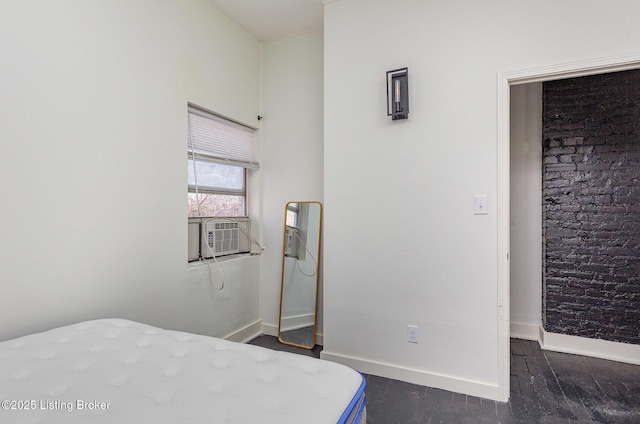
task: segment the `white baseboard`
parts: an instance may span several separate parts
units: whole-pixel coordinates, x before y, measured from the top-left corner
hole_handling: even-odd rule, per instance
[[[513,338],[528,340],[539,341],[540,335],[539,330],[541,329],[539,324],[535,325],[511,322],[510,325],[510,337]]]
[[[282,331],[290,331],[312,326],[314,325],[315,314],[310,314],[298,315],[286,317],[282,317],[281,322]]]
[[[516,323],[512,322],[510,326],[511,330],[511,337],[514,338],[537,341],[542,349],[564,353],[574,354],[610,360],[638,365],[640,365],[640,345],[636,345],[611,341],[559,334],[547,332],[540,326]]]
[[[629,344],[597,339],[593,339],[575,336],[571,336],[547,332],[540,328],[540,338],[539,342],[543,350],[547,350],[593,357],[621,362],[638,365],[640,365],[640,345]]]
[[[271,336],[278,337],[278,326],[274,324],[262,323],[262,334]],[[323,334],[321,333],[316,333],[316,344],[322,346],[323,344]]]
[[[469,380],[465,380],[454,377],[435,374],[420,370],[403,367],[397,365],[373,361],[365,359],[352,357],[330,352],[322,350],[320,358],[343,364],[364,373],[407,382],[411,383],[450,391],[493,400],[500,400],[501,396],[498,386]]]
[[[270,324],[262,322],[262,334],[277,337],[278,335],[278,326],[274,324]]]
[[[245,343],[253,339],[258,336],[262,333],[262,320],[258,320],[253,323],[248,325],[243,328],[232,333],[223,338],[231,341]]]

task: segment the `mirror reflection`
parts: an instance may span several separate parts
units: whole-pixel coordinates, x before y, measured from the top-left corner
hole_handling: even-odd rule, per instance
[[[320,248],[322,212],[322,205],[318,202],[288,202],[285,208],[281,293],[279,328],[278,337],[282,343],[310,349],[315,346],[316,311]]]

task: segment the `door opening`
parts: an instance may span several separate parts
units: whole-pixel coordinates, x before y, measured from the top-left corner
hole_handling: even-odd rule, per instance
[[[497,121],[498,183],[497,197],[498,221],[498,340],[498,380],[500,400],[505,401],[509,400],[510,347],[511,325],[511,301],[510,297],[511,285],[511,227],[511,198],[510,187],[512,182],[510,170],[511,160],[511,89],[516,86],[554,80],[640,68],[640,54],[594,59],[593,60],[504,73],[498,75]]]

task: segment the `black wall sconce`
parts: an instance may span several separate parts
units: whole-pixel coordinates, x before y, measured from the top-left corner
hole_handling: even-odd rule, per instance
[[[408,69],[407,67],[386,72],[387,80],[387,116],[391,116],[392,120],[407,119],[409,111],[408,84]]]

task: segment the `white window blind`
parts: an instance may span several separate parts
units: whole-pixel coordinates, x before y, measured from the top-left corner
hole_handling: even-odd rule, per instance
[[[195,108],[189,106],[189,132],[188,149],[191,155],[202,155],[228,165],[236,165],[255,169],[259,168],[258,155],[258,144],[254,129],[244,126]]]

